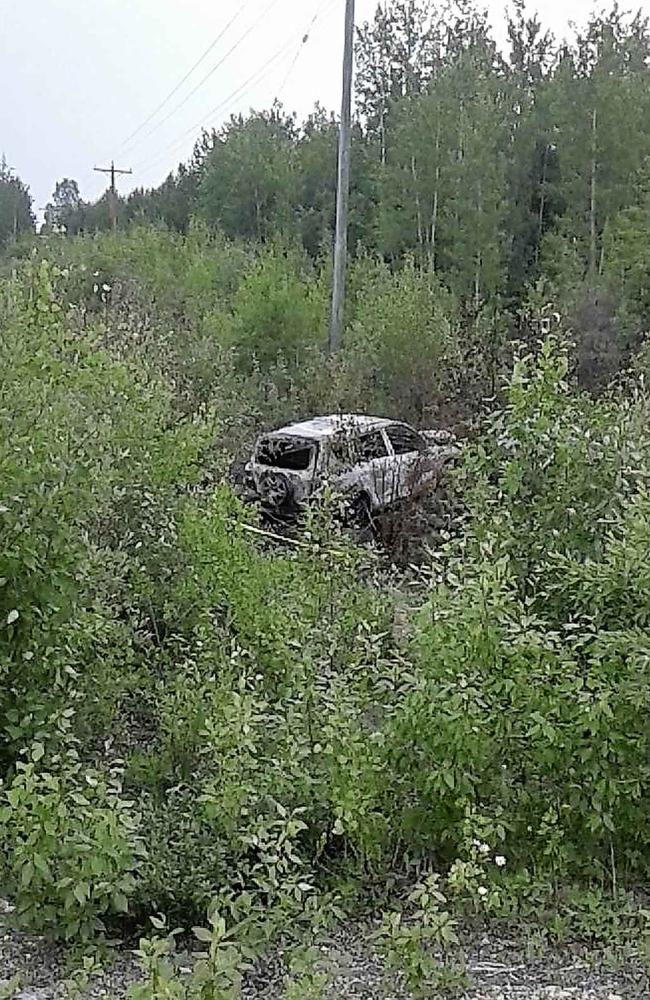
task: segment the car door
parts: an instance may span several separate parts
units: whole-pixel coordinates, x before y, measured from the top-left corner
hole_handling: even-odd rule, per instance
[[[356,432],[350,439],[352,466],[340,480],[342,487],[349,492],[363,493],[367,496],[373,509],[379,509],[390,503],[394,493],[394,460],[387,441],[381,429]]]
[[[417,492],[419,488],[431,478],[433,463],[429,457],[426,441],[420,434],[408,425],[400,423],[396,423],[386,426],[386,434],[389,444],[394,456],[394,470],[395,492],[397,497],[402,498],[410,496]]]

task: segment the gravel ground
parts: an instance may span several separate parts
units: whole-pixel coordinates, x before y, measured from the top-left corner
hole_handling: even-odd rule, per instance
[[[606,971],[595,961],[569,954],[549,953],[538,959],[529,959],[518,941],[486,936],[472,942],[466,951],[466,968],[471,986],[458,995],[470,1000],[625,1000],[636,997],[650,998],[650,981],[641,968],[629,966],[615,972]],[[324,970],[328,975],[327,1000],[409,1000],[409,994],[397,981],[387,980],[380,960],[366,942],[363,929],[356,926],[341,929],[320,946]],[[21,985],[15,995],[19,1000],[52,1000],[64,997],[65,959],[63,953],[39,939],[5,928],[0,933],[0,997],[3,984],[17,974],[21,975]],[[129,984],[138,980],[137,966],[131,954],[123,951],[101,976],[93,980],[89,995],[94,998],[122,998]],[[258,969],[246,982],[244,1000],[282,1000],[281,960],[276,955]]]

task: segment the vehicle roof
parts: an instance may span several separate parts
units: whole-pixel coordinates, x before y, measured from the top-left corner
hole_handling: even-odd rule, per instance
[[[345,431],[364,432],[390,425],[395,422],[388,419],[373,416],[348,414],[334,414],[336,415],[320,416],[308,420],[287,425],[265,436],[293,436],[305,439],[312,439],[321,440]]]

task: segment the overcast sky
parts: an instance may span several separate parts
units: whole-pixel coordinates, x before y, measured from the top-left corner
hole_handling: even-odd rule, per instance
[[[133,176],[120,178],[120,191],[159,183],[179,161],[188,157],[201,125],[217,125],[235,112],[269,106],[276,96],[303,117],[318,100],[328,108],[339,108],[344,0],[0,0],[0,150],[31,189],[37,210],[46,204],[56,180],[65,176],[77,179],[85,199],[96,198],[107,182],[92,166],[107,166],[113,156],[118,167],[133,168]],[[592,0],[548,0],[542,5],[544,21],[560,35],[566,32],[568,17],[582,24],[592,7]],[[222,31],[223,36],[159,114],[127,142]],[[488,5],[498,36],[503,37],[503,3],[489,0]],[[357,0],[357,24],[371,18],[378,0]],[[300,41],[315,16],[319,14],[304,46]],[[650,14],[650,0],[642,0],[642,5]]]

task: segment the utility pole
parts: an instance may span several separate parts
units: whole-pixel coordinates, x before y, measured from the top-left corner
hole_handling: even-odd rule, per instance
[[[332,356],[340,349],[344,315],[347,255],[349,190],[350,180],[351,116],[354,43],[355,0],[346,0],[342,103],[339,144],[336,219],[336,230],[334,252],[332,307],[329,341],[329,352]]]
[[[112,228],[116,230],[117,224],[117,195],[115,179],[116,174],[132,174],[132,170],[119,169],[115,168],[114,162],[112,160],[110,168],[100,168],[94,167],[94,171],[110,174],[111,180],[109,190],[108,206],[109,212],[109,220]]]

